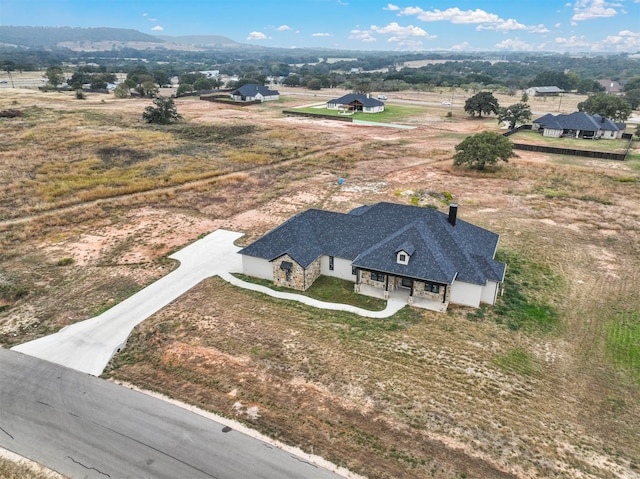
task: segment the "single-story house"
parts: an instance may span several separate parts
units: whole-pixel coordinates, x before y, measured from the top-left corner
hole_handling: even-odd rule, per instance
[[[619,82],[609,79],[598,80],[598,82],[604,89],[606,94],[622,95],[624,90],[622,86]]]
[[[279,91],[271,90],[265,86],[257,84],[246,84],[230,92],[231,98],[235,101],[247,102],[252,101],[262,101],[260,102],[268,101],[279,100]]]
[[[547,114],[533,121],[532,130],[541,132],[543,136],[550,137],[568,137],[588,139],[621,139],[627,125],[623,123],[616,123],[608,119],[597,114],[591,115],[584,112],[575,112],[570,114],[558,114],[560,115]]]
[[[353,112],[376,113],[384,111],[385,106],[383,102],[379,100],[370,97],[370,95],[360,94],[355,94],[351,93],[336,99],[330,100],[327,104],[327,109],[353,111]]]
[[[542,86],[540,87],[532,87],[527,89],[526,92],[529,96],[539,97],[550,96],[558,96],[565,91],[555,86]]]
[[[240,251],[244,274],[271,281],[278,285],[304,291],[321,275],[336,277],[354,282],[354,292],[385,299],[393,298],[402,299],[415,306],[444,312],[449,304],[454,304],[478,307],[481,303],[494,304],[506,271],[506,265],[494,259],[499,239],[497,234],[457,218],[457,205],[451,205],[448,214],[429,208],[382,202],[373,205],[358,207],[347,214],[315,209],[310,209],[291,218]]]

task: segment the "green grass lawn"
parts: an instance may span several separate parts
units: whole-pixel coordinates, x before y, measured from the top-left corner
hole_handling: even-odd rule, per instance
[[[378,311],[383,310],[386,306],[386,301],[380,299],[358,294],[354,292],[354,284],[349,281],[331,277],[321,276],[317,279],[310,288],[305,291],[301,291],[277,286],[273,282],[240,274],[234,274],[244,281],[265,286],[276,291],[299,294],[322,301],[352,305],[364,309],[372,311]]]
[[[406,120],[416,115],[422,114],[426,112],[426,108],[422,107],[414,106],[385,105],[385,111],[378,113],[363,113],[359,112],[349,116],[356,120],[371,121],[371,122],[390,123]],[[318,114],[334,116],[346,116],[335,110],[330,110],[326,108],[320,108],[306,107],[304,108],[297,108],[294,110],[314,114]]]
[[[569,138],[559,138],[543,137],[540,133],[533,131],[522,130],[510,136],[509,139],[515,143],[522,143],[539,145],[560,148],[567,148],[583,150],[622,153],[625,151],[628,144],[628,140],[606,140],[608,139],[593,140]]]

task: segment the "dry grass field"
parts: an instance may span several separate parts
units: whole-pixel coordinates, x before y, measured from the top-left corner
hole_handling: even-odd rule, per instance
[[[509,264],[504,293],[496,307],[477,310],[452,306],[446,315],[407,308],[388,320],[365,319],[345,313],[325,312],[238,289],[212,277],[140,325],[104,375],[109,379],[125,381],[237,419],[273,437],[319,455],[371,478],[537,478],[640,478],[640,192],[640,157],[636,148],[627,163],[521,153],[496,171],[476,172],[452,167],[453,148],[465,135],[498,127],[495,119],[471,120],[456,111],[445,120],[446,108],[430,107],[414,119],[415,131],[282,116],[280,110],[310,103],[308,98],[291,96],[280,102],[241,109],[190,99],[176,101],[186,123],[162,128],[142,124],[141,113],[150,100],[119,100],[95,94],[80,102],[70,94],[4,90],[0,96],[0,109],[21,109],[23,117],[0,120],[3,136],[0,148],[0,342],[5,348],[95,315],[165,274],[174,266],[166,254],[219,227],[246,232],[245,244],[296,213],[313,206],[344,212],[362,204],[389,200],[445,209],[450,198],[460,205],[459,216],[501,234],[499,256]]]

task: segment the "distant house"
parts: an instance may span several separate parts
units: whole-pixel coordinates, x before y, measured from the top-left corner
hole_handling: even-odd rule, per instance
[[[558,96],[565,91],[555,86],[542,86],[540,87],[532,87],[527,89],[526,92],[529,96],[539,97]]]
[[[618,82],[613,80],[607,79],[598,80],[598,82],[604,89],[607,94],[621,95],[623,93],[623,89],[622,85]]]
[[[557,115],[547,114],[533,121],[532,129],[541,132],[543,136],[550,137],[568,137],[588,139],[620,139],[626,128],[626,124],[622,123],[616,123],[606,118],[596,114],[590,115],[584,112],[575,112],[570,114],[561,114]]]
[[[246,84],[230,92],[231,98],[235,101],[243,102],[258,101],[262,102],[267,101],[279,100],[279,91],[271,90],[265,86],[257,84]]]
[[[384,111],[385,107],[383,102],[364,94],[355,94],[351,93],[336,99],[330,100],[327,104],[327,109],[342,110],[353,112],[376,113]]]
[[[306,291],[321,274],[352,281],[356,293],[387,299],[400,299],[416,306],[444,312],[449,303],[477,307],[482,303],[494,304],[505,273],[506,265],[494,259],[499,238],[497,234],[461,220],[457,219],[457,205],[451,205],[448,215],[433,209],[382,202],[369,206],[359,207],[346,214],[314,209],[310,209],[291,218],[239,252],[242,256],[243,274],[272,281],[278,285]]]

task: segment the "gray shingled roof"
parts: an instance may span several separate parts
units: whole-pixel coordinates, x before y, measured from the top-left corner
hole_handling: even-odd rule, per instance
[[[257,84],[245,84],[232,92],[232,95],[239,95],[243,97],[248,97],[246,96],[255,97],[257,93],[259,93],[264,96],[272,96],[279,95],[279,91],[271,90],[265,86]]]
[[[322,254],[350,260],[356,267],[451,285],[455,279],[475,284],[485,284],[487,280],[502,281],[504,277],[505,265],[493,259],[499,238],[497,234],[458,219],[453,227],[448,221],[448,215],[433,209],[382,202],[366,207],[357,208],[348,214],[312,209],[296,215],[247,247],[241,250],[240,254],[271,260],[287,254],[305,269]],[[408,265],[397,264],[397,251],[413,249]]]
[[[608,119],[597,114],[591,115],[584,112],[574,112],[570,114],[561,114],[557,115],[547,114],[539,118],[533,122],[541,125],[546,128],[560,130],[566,130],[597,131],[599,130],[610,131],[617,131],[626,129],[626,124],[617,124]]]
[[[359,102],[366,107],[370,107],[383,106],[384,103],[376,99],[368,97],[367,95],[361,94],[355,94],[351,93],[343,96],[339,98],[331,100],[326,103],[330,104],[347,105],[355,101]]]

